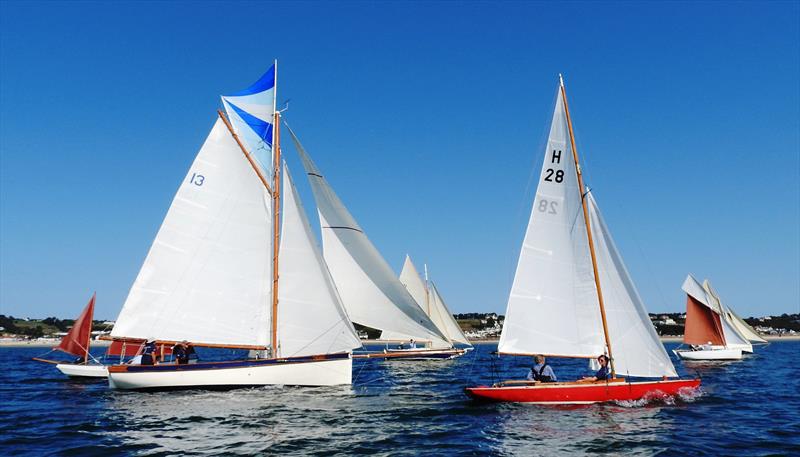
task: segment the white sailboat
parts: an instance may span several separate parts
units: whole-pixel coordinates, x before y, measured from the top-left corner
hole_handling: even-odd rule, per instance
[[[539,182],[508,302],[505,322],[498,347],[499,354],[522,356],[543,355],[547,356],[594,359],[603,354],[610,359],[610,376],[604,380],[548,383],[528,383],[523,380],[465,389],[468,395],[479,400],[542,403],[548,404],[587,403],[641,399],[653,395],[674,395],[682,389],[699,387],[700,380],[667,380],[678,375],[649,318],[647,311],[625,266],[591,192],[584,186],[564,86],[561,80]],[[631,381],[629,377],[662,378],[657,381]]]
[[[222,112],[183,180],[127,298],[110,337],[117,341],[155,340],[160,344],[188,341],[192,346],[241,349],[262,357],[186,364],[166,363],[151,365],[120,364],[108,367],[111,388],[138,389],[189,387],[222,387],[275,384],[320,386],[352,383],[352,350],[361,346],[329,275],[288,172],[281,173],[279,124],[280,114],[275,108],[276,64],[260,80],[244,91],[222,98],[228,117]]]
[[[448,339],[426,313],[418,305],[335,193],[314,163],[291,128],[287,127],[305,168],[317,205],[321,227],[323,251],[324,257],[351,321],[381,331],[380,342],[388,346],[384,351],[353,355],[364,358],[407,359],[433,358],[446,359],[465,354],[465,350],[454,348]],[[426,347],[403,350],[411,340]]]
[[[713,292],[707,281],[702,286],[690,273],[681,288],[687,295],[687,308],[683,342],[691,347],[679,348],[672,351],[681,358],[688,360],[741,360],[743,352],[752,352],[752,346],[746,338],[724,317],[725,309]]]
[[[461,344],[472,347],[444,301],[434,283],[428,279],[427,266],[425,268],[425,279],[423,280],[413,263],[410,256],[406,255],[399,279],[419,305],[431,319],[452,345]]]

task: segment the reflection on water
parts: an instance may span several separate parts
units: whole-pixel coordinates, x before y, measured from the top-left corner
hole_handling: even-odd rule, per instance
[[[800,370],[795,362],[800,343],[773,344],[740,362],[687,367],[675,360],[680,372],[703,377],[702,393],[666,401],[563,407],[517,404],[473,404],[463,393],[463,387],[525,376],[531,361],[525,358],[504,357],[497,361],[489,354],[495,347],[483,344],[462,358],[445,361],[354,361],[354,386],[300,388],[276,386],[225,391],[185,391],[142,393],[108,390],[104,383],[78,382],[65,379],[51,366],[29,362],[32,349],[0,349],[0,417],[11,419],[0,421],[0,456],[14,453],[41,455],[57,450],[72,455],[278,454],[301,455],[501,455],[622,454],[639,455],[800,454]],[[589,370],[584,361],[549,359],[559,378],[575,379]]]

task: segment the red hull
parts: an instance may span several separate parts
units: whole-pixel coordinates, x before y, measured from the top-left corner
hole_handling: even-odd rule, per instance
[[[499,402],[522,402],[544,404],[585,404],[620,401],[631,401],[646,398],[653,398],[673,396],[686,389],[697,389],[700,385],[700,379],[691,380],[668,380],[662,381],[628,382],[621,381],[613,382],[569,383],[551,383],[521,386],[489,387],[483,386],[464,389],[472,399]]]

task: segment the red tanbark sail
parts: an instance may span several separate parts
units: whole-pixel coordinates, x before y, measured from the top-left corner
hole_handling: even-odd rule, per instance
[[[696,300],[687,294],[687,311],[683,343],[700,345],[710,343],[713,345],[725,345],[725,340],[721,328],[721,323],[718,315],[709,308]]]
[[[93,295],[89,302],[79,317],[75,321],[73,326],[62,340],[57,349],[70,354],[78,356],[87,356],[89,347],[96,294]]]

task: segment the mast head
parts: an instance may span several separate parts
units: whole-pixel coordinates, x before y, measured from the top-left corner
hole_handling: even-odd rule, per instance
[[[564,87],[564,83],[562,74],[560,72],[559,75],[559,81],[560,87]]]

